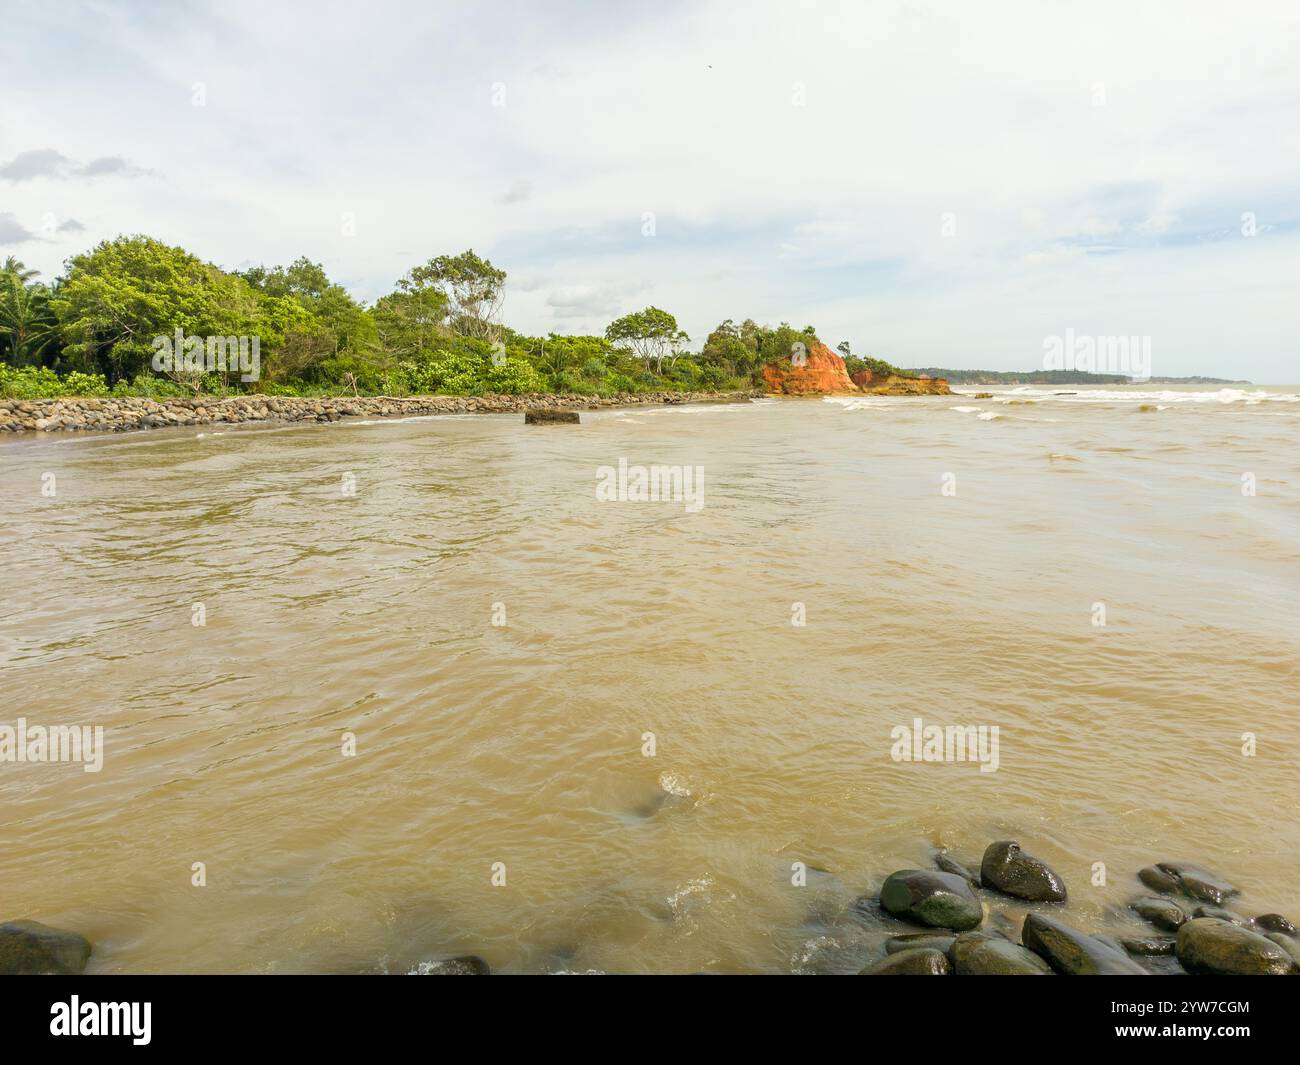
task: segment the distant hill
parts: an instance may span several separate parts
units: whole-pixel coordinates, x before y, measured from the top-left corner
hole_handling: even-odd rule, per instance
[[[1188,377],[1153,377],[1148,380],[1152,383],[1193,384],[1218,384],[1251,385],[1252,381],[1239,379],[1222,379],[1213,377],[1195,376]]]
[[[1138,382],[1123,374],[1104,374],[1065,370],[1005,371],[969,370],[930,367],[926,368],[909,368],[901,371],[906,374],[945,378],[952,384],[1151,384],[1248,384],[1252,382],[1199,376],[1183,377],[1152,377],[1148,381]]]

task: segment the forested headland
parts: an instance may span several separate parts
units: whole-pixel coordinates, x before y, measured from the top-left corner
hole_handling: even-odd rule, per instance
[[[280,396],[568,393],[593,396],[643,392],[748,389],[760,381],[760,367],[816,340],[816,329],[725,320],[695,350],[672,314],[653,305],[612,320],[603,335],[524,335],[500,321],[507,273],[473,251],[433,257],[398,278],[392,291],[367,305],[329,277],[322,265],[302,257],[288,264],[227,271],[186,251],[141,234],[112,239],[68,260],[61,275],[48,281],[11,256],[0,267],[0,396],[32,399],[59,396],[134,396],[157,398],[251,393]],[[158,368],[159,338],[257,338],[258,368],[253,375],[192,360]],[[880,360],[857,358],[840,342],[849,370],[898,371]]]

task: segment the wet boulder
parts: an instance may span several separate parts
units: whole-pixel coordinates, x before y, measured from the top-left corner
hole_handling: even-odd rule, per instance
[[[947,957],[943,952],[931,949],[915,949],[900,952],[886,957],[861,970],[860,975],[949,975],[952,969]]]
[[[1252,925],[1257,929],[1266,933],[1280,933],[1293,937],[1297,936],[1297,928],[1291,921],[1279,914],[1271,913],[1258,916],[1252,919]]]
[[[1175,932],[1189,917],[1177,904],[1167,899],[1150,897],[1142,897],[1130,904],[1132,910],[1155,927],[1164,931]]]
[[[1124,953],[1051,917],[1041,914],[1029,914],[1025,920],[1022,932],[1022,941],[1025,946],[1046,960],[1053,970],[1063,975],[1147,975],[1146,971]]]
[[[977,927],[983,920],[983,906],[968,882],[958,875],[924,870],[902,870],[889,875],[880,892],[881,907],[888,913],[927,926],[961,931]]]
[[[1149,889],[1161,894],[1177,894],[1180,889],[1180,883],[1177,878],[1154,866],[1148,866],[1139,871],[1138,878]]]
[[[1170,862],[1157,863],[1158,869],[1177,880],[1181,892],[1194,899],[1219,905],[1227,898],[1239,894],[1237,889],[1217,875],[1202,868],[1188,863]]]
[[[34,921],[21,920],[0,924],[0,975],[77,974],[84,970],[92,951],[90,942],[77,933],[52,928]]]
[[[977,931],[960,933],[947,953],[957,975],[1052,975],[1053,971],[1046,961],[1026,948],[997,935]]]
[[[525,416],[525,425],[576,424],[580,424],[580,416],[578,411],[538,409],[526,411]]]
[[[1176,950],[1179,961],[1191,972],[1230,975],[1285,975],[1296,969],[1296,961],[1284,947],[1261,934],[1217,918],[1192,918],[1179,929]]]
[[[935,857],[935,864],[941,871],[960,876],[975,887],[980,887],[980,878],[978,874],[972,871],[968,867],[945,852],[939,852]]]
[[[1195,918],[1206,917],[1218,918],[1243,927],[1249,927],[1250,923],[1248,919],[1239,914],[1221,907],[1210,905],[1199,905],[1193,910],[1191,916]]]
[[[884,943],[887,954],[894,954],[907,950],[928,949],[938,950],[946,954],[951,946],[955,937],[949,934],[921,932],[904,934],[893,937]]]
[[[1176,939],[1172,937],[1145,937],[1143,938],[1126,938],[1120,941],[1123,948],[1131,955],[1147,957],[1156,956],[1167,956],[1175,954]]]
[[[1267,939],[1282,947],[1291,957],[1300,970],[1300,940],[1277,932],[1268,932],[1264,934]]]
[[[989,845],[983,856],[980,872],[982,885],[1012,896],[1030,901],[1066,902],[1067,897],[1066,886],[1059,876],[1042,861],[1024,853],[1016,841],[998,841]]]

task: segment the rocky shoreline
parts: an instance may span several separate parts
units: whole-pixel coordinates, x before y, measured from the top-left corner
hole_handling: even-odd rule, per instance
[[[864,975],[1300,975],[1300,933],[1289,919],[1274,912],[1248,917],[1225,906],[1241,892],[1217,874],[1186,862],[1161,862],[1143,869],[1136,876],[1148,893],[1132,899],[1126,910],[1111,909],[1113,933],[1085,933],[1062,918],[1069,894],[1062,877],[1010,839],[988,845],[977,873],[944,851],[935,854],[935,869],[904,869],[888,875],[878,894],[860,896],[850,910],[856,918],[892,932],[876,952],[883,955],[859,971]],[[94,948],[80,934],[25,920],[0,923],[0,975],[71,974],[84,972]],[[413,971],[421,975],[490,975],[490,964],[475,954],[423,962]],[[998,903],[1037,905],[1023,918],[1017,942],[1014,924]]]
[[[625,393],[604,397],[582,396],[577,394],[384,397],[293,397],[250,395],[156,400],[135,397],[73,398],[30,400],[0,399],[0,433],[69,431],[116,432],[215,424],[335,422],[349,418],[397,418],[427,415],[482,413],[492,414],[709,403],[745,402],[764,393],[757,391],[722,391]]]
[[[1017,841],[995,841],[985,850],[978,873],[942,851],[935,856],[936,870],[901,869],[885,879],[878,896],[862,896],[856,905],[867,914],[877,912],[926,930],[895,934],[884,943],[884,956],[861,970],[861,975],[1300,975],[1300,937],[1291,921],[1276,913],[1247,917],[1224,906],[1241,892],[1221,877],[1189,862],[1161,862],[1141,870],[1136,877],[1150,893],[1133,899],[1125,912],[1114,912],[1116,934],[1084,933],[1057,915],[1069,900],[1065,882],[1043,862],[1022,851]],[[1044,904],[1024,917],[1018,942],[1003,929],[1016,927],[994,908],[1000,899]],[[1149,926],[1140,935],[1123,926],[1130,917]],[[1001,927],[983,927],[989,916],[1005,918]]]

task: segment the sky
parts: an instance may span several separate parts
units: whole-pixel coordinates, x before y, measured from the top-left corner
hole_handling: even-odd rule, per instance
[[[310,258],[364,301],[381,297],[410,266],[471,247],[508,273],[504,321],[524,333],[601,333],[612,318],[652,304],[672,312],[697,346],[722,319],[815,326],[821,339],[902,365],[1023,370],[1041,367],[1048,338],[1066,335],[1149,337],[1152,373],[1300,382],[1300,5],[1290,0],[907,2],[384,2],[62,3],[6,0],[0,86],[0,257],[15,255],[51,280],[69,257],[123,233],[146,233],[229,269]]]

